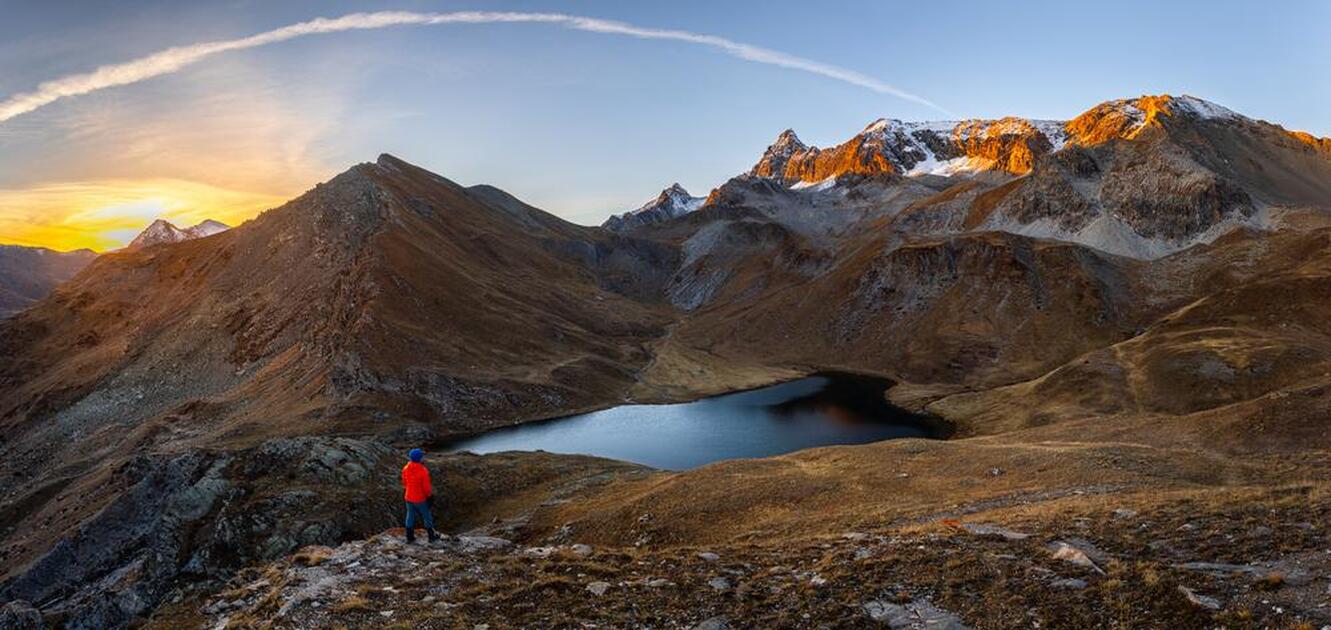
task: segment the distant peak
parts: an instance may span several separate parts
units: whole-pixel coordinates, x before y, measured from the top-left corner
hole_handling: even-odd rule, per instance
[[[217,220],[206,219],[191,227],[184,229],[179,228],[168,220],[158,218],[149,225],[127,245],[126,249],[139,249],[150,246],[180,242],[210,236],[227,230],[231,227]]]
[[[189,229],[212,228],[229,229],[231,226],[216,220],[210,219],[206,219]]]
[[[656,223],[685,215],[701,207],[706,198],[691,196],[683,186],[676,182],[666,188],[654,199],[635,210],[611,216],[602,226],[615,231],[620,231],[647,224]]]

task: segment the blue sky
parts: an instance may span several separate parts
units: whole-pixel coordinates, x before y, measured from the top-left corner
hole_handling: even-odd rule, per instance
[[[122,205],[184,221],[219,212],[234,217],[298,193],[358,162],[388,151],[465,184],[490,183],[577,223],[599,223],[607,214],[639,205],[674,180],[699,195],[750,166],[781,129],[794,128],[807,143],[839,143],[876,118],[933,119],[948,117],[924,105],[811,73],[745,61],[696,44],[583,32],[545,24],[476,24],[393,27],[315,35],[216,55],[167,75],[60,100],[0,123],[0,242],[40,241],[79,227],[59,216],[67,199]],[[490,10],[564,13],[713,35],[853,70],[932,101],[962,117],[1069,118],[1103,100],[1152,93],[1192,94],[1288,127],[1331,136],[1330,2],[1065,3],[862,2],[820,6],[806,2],[332,2],[239,0],[231,2],[65,2],[6,0],[0,28],[0,99],[36,89],[39,83],[176,46],[241,37],[318,17],[356,12]],[[24,222],[52,222],[44,236],[21,236]],[[93,228],[123,235],[127,225],[97,225]]]

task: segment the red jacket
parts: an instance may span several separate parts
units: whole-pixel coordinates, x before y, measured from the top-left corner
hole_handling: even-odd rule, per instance
[[[407,502],[418,503],[426,501],[433,493],[428,469],[419,462],[408,462],[402,470],[401,477],[404,490],[404,497]]]

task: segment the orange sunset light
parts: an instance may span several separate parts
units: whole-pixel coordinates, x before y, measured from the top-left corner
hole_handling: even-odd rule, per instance
[[[0,243],[40,246],[62,251],[84,248],[103,251],[123,246],[154,219],[163,218],[181,225],[191,225],[206,219],[214,219],[235,226],[269,208],[279,205],[299,191],[258,192],[227,189],[199,182],[163,178],[135,180],[103,180],[91,182],[56,183],[24,189],[0,189]]]

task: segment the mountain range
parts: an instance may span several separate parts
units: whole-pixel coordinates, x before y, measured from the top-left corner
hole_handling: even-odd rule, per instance
[[[198,239],[162,221],[128,248],[99,256],[49,296],[0,324],[0,502],[1,597],[31,601],[87,624],[119,624],[151,610],[181,575],[209,576],[311,544],[332,544],[364,532],[369,516],[341,512],[329,521],[334,490],[300,486],[307,498],[284,502],[288,473],[269,462],[275,445],[310,436],[353,436],[367,444],[440,444],[460,434],[618,404],[685,400],[827,370],[874,374],[894,380],[893,401],[954,423],[960,450],[1007,444],[1074,425],[1085,442],[1161,444],[1257,460],[1331,446],[1324,404],[1331,389],[1331,249],[1331,159],[1326,142],[1192,97],[1149,96],[1103,103],[1064,123],[1010,118],[939,123],[878,120],[841,145],[819,150],[784,131],[750,169],[697,199],[676,184],[642,207],[592,228],[570,224],[491,186],[463,186],[389,155],[357,166],[241,226]],[[618,486],[582,508],[558,507],[623,545],[638,514],[683,509],[689,479],[724,484],[707,468],[624,490]],[[1037,476],[1058,463],[1033,449],[1005,466]],[[755,506],[751,534],[797,527]],[[1089,449],[1057,455],[1067,470],[1095,471]],[[329,461],[356,461],[374,448],[348,442]],[[1134,461],[1166,466],[1163,448],[1134,450]],[[679,540],[709,540],[705,535],[678,524]],[[119,527],[117,517],[172,508]],[[749,490],[726,486],[729,502],[764,485],[755,480]],[[832,521],[849,506],[827,505]],[[79,524],[74,534],[50,525]]]
[[[84,249],[67,252],[59,252],[45,248],[14,245],[0,245],[0,318],[6,317],[25,308],[48,294],[56,285],[71,278],[97,255],[90,250]]]
[[[45,248],[14,245],[0,245],[0,318],[8,317],[45,297],[60,283],[70,279],[98,255],[91,250],[83,249],[68,252],[59,252]],[[217,221],[209,219],[189,228],[182,229],[165,220],[159,219],[152,222],[127,245],[128,250],[201,238],[225,231],[229,226]]]

